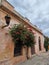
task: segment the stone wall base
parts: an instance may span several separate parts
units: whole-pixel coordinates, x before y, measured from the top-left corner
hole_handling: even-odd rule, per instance
[[[19,57],[14,57],[8,60],[6,60],[0,61],[0,65],[14,65],[18,63],[23,62],[26,60],[27,60],[25,56],[17,56]]]

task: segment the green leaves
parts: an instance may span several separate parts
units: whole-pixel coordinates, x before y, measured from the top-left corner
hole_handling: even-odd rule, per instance
[[[28,48],[28,46],[32,46],[35,42],[34,41],[34,36],[32,32],[30,31],[25,27],[23,26],[25,25],[20,24],[19,25],[15,25],[10,29],[10,33],[12,37],[15,44],[18,44],[16,43],[20,44],[21,42],[21,45],[26,45]]]
[[[26,41],[28,42],[24,43],[28,46],[27,47],[31,46],[35,44],[34,39],[34,35],[29,31],[27,36],[27,40]]]
[[[49,38],[47,37],[45,37],[44,44],[45,49],[47,50],[48,48],[49,42]]]

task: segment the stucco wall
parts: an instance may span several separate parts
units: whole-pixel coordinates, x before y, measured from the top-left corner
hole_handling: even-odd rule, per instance
[[[36,35],[36,39],[35,50],[36,53],[43,52],[45,52],[44,43],[44,36],[40,34],[37,32],[36,31],[35,37]],[[41,52],[39,49],[39,38],[40,36],[41,44]]]
[[[44,36],[40,33],[30,26],[29,28],[31,29],[34,34],[35,38],[35,52],[36,54],[41,53],[39,52],[45,52],[44,43]],[[39,38],[40,36],[41,44],[41,51],[39,49]]]

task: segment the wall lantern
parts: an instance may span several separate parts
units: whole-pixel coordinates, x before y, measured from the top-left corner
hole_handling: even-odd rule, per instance
[[[11,18],[8,14],[5,16],[6,25],[2,26],[2,28],[4,28],[8,26],[9,26]]]

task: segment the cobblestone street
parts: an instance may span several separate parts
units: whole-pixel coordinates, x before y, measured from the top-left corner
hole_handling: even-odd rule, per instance
[[[33,57],[31,58],[33,59],[30,59],[24,62],[23,62],[15,65],[49,65],[49,52],[45,53],[47,52],[43,53],[42,53],[38,55],[36,55]]]

